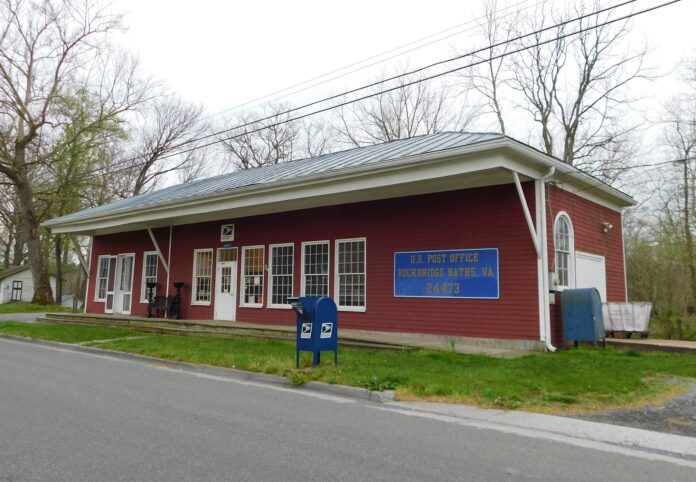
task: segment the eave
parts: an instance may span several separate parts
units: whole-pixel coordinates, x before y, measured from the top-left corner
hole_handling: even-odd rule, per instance
[[[122,209],[66,221],[58,219],[43,223],[55,233],[94,235],[236,218],[319,207],[392,198],[470,188],[512,183],[511,170],[519,173],[523,181],[537,178],[554,166],[566,189],[618,211],[635,203],[632,198],[569,165],[509,138],[501,138],[458,148],[318,174],[270,184],[258,184],[223,192],[160,203],[136,209]]]

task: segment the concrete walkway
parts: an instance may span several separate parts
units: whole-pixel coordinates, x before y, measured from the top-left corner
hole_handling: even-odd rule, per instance
[[[33,322],[40,318],[44,318],[47,313],[41,312],[31,312],[29,313],[14,313],[0,314],[0,322],[14,321],[29,322]]]
[[[653,339],[619,339],[607,338],[606,343],[619,349],[627,350],[646,351],[659,351],[681,353],[687,353],[696,354],[696,342],[692,341]]]

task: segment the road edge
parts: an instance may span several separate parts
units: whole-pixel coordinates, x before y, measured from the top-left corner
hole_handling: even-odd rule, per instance
[[[0,338],[23,343],[49,347],[57,347],[70,351],[93,354],[126,360],[153,363],[172,369],[176,369],[190,372],[207,374],[226,378],[270,384],[298,390],[315,392],[347,398],[378,403],[386,403],[394,400],[394,391],[389,390],[384,392],[369,390],[364,388],[313,381],[300,385],[293,384],[285,377],[242,370],[238,369],[171,360],[149,356],[94,347],[6,334],[0,334]]]

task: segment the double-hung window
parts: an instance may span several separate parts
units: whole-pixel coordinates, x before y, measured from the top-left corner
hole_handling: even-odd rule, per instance
[[[269,291],[270,295],[268,307],[289,307],[287,298],[292,296],[293,290],[294,244],[283,244],[281,245],[269,245]]]
[[[158,259],[157,251],[152,251],[143,253],[143,265],[141,283],[141,303],[148,303],[148,294],[147,283],[157,283]],[[155,290],[153,290],[153,295],[154,297]]]
[[[98,265],[97,280],[95,292],[95,301],[106,301],[108,282],[112,256],[99,256],[98,261]]]
[[[364,237],[354,239],[336,240],[335,298],[339,309],[347,311],[364,311],[366,307],[366,241]]]
[[[241,306],[250,307],[263,307],[264,281],[264,246],[249,246],[243,247],[242,264],[242,275],[243,277]]]
[[[308,296],[325,297],[329,296],[329,241],[320,241],[318,242],[308,242],[302,243],[302,261],[301,292],[303,296]]]
[[[195,249],[194,254],[193,279],[192,286],[192,304],[209,305],[212,298],[211,290],[212,284],[212,273],[213,249]]]

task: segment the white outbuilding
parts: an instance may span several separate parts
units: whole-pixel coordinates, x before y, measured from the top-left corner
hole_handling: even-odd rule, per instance
[[[20,266],[16,267],[12,267],[0,272],[0,303],[19,302],[31,302],[34,295],[34,285],[30,267],[28,266]],[[55,276],[51,276],[50,280],[51,288],[55,294],[56,283]]]

